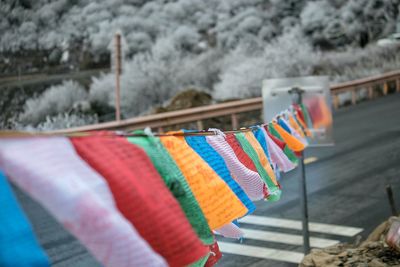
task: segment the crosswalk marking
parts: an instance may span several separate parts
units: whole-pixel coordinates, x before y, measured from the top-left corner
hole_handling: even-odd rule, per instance
[[[276,227],[283,228],[301,230],[302,226],[301,221],[295,220],[283,219],[277,218],[265,217],[253,215],[249,215],[239,220],[240,223],[254,224],[259,225]],[[316,223],[310,222],[309,227],[310,231],[315,232],[351,237],[363,231],[362,228],[343,226],[330,224]]]
[[[247,245],[236,244],[234,243],[218,242],[219,248],[222,253],[227,253],[245,256],[255,257],[274,260],[295,263],[297,264],[300,263],[304,256],[302,253],[283,250],[267,248],[260,247]]]
[[[318,160],[318,158],[314,157],[307,157],[309,158],[305,158],[304,161],[305,164],[309,164],[314,162]]]
[[[243,228],[241,229],[244,233],[244,237],[249,239],[265,241],[281,243],[289,244],[294,245],[303,245],[303,237],[300,235],[289,234],[279,233],[268,231],[255,230]],[[340,241],[334,240],[321,238],[317,238],[311,237],[310,242],[312,247],[322,248],[337,244]]]

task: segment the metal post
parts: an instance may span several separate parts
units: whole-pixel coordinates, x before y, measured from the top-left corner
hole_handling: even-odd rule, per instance
[[[195,123],[197,123],[197,129],[199,130],[203,130],[204,128],[202,120],[199,120]]]
[[[299,184],[300,201],[302,216],[302,222],[303,244],[303,249],[306,256],[310,251],[310,244],[309,229],[307,195],[306,178],[305,171],[304,156],[304,152],[301,152],[300,163],[300,172],[301,172]],[[302,94],[305,92],[301,88],[295,87],[289,91],[289,94],[292,94],[293,102],[297,104],[302,104]]]
[[[339,99],[338,94],[335,94],[334,92],[333,97],[333,105],[335,110],[337,110],[339,107]]]
[[[356,89],[353,89],[352,92],[352,101],[351,99],[352,105],[358,104],[357,103],[357,93]]]
[[[308,209],[306,181],[305,169],[304,158],[304,154],[305,153],[301,152],[300,165],[301,176],[301,180],[299,184],[300,188],[300,193],[302,217],[302,225],[303,241],[303,245],[304,253],[305,255],[309,253],[310,251],[310,243],[308,219]]]
[[[238,118],[236,113],[232,113],[234,114],[231,114],[231,120],[232,126],[232,130],[237,130],[238,128]]]
[[[115,36],[115,64],[116,81],[115,96],[115,112],[116,120],[119,121],[121,120],[120,105],[120,83],[121,63],[121,36],[118,32]]]
[[[389,90],[389,86],[387,81],[385,81],[383,85],[383,95],[387,95]]]
[[[387,184],[389,185],[386,185],[386,190],[390,207],[391,207],[392,216],[397,216],[398,214],[395,203],[394,199],[393,192],[391,185]]]
[[[396,92],[400,92],[400,79],[396,79]]]
[[[373,99],[374,87],[373,86],[369,86],[368,89],[368,97],[369,99]]]

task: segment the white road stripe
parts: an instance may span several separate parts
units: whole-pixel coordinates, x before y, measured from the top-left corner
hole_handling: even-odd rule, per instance
[[[289,244],[294,245],[303,245],[303,237],[300,235],[289,234],[279,233],[268,231],[264,231],[242,228],[241,229],[244,233],[244,237],[249,239],[265,241],[281,243]],[[337,240],[310,237],[310,243],[311,247],[324,248],[339,243],[339,241]]]
[[[302,253],[283,250],[273,249],[254,246],[237,244],[231,243],[222,242],[218,242],[219,248],[222,253],[227,253],[239,255],[246,256],[261,258],[287,262],[296,263],[300,263],[304,256]]]
[[[301,221],[295,220],[284,219],[267,217],[251,215],[249,215],[239,220],[240,223],[244,223],[276,227],[292,229],[301,230],[302,226]],[[362,228],[342,226],[338,225],[318,223],[314,223],[310,222],[309,227],[310,231],[336,235],[352,237],[363,231]]]

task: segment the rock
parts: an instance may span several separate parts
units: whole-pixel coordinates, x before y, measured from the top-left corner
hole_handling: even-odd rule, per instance
[[[343,251],[344,250],[350,248],[351,246],[347,244],[337,244],[339,245],[328,247],[323,249],[323,251],[327,253],[336,255],[342,253]]]
[[[388,221],[384,221],[386,222],[381,223],[368,237],[365,241],[364,243],[367,242],[372,242],[381,240],[381,236],[386,233],[389,228],[389,225]]]
[[[312,254],[309,254],[305,256],[302,261],[300,265],[298,266],[303,267],[315,267],[315,265],[312,259]]]
[[[347,252],[348,257],[352,257],[354,253],[356,250],[354,249],[349,249],[345,252]]]
[[[329,247],[317,250],[312,250],[310,254],[305,256],[303,262],[299,265],[302,267],[332,267],[336,266],[351,267],[384,267],[395,266],[400,267],[400,253],[386,244],[385,237],[394,219],[392,217],[391,221],[388,221],[381,224],[371,233],[366,241],[364,241],[360,246],[358,241],[355,245],[339,244]]]
[[[338,266],[336,267],[344,266],[344,265],[343,261],[339,260],[337,260],[333,262],[332,265],[333,266]]]
[[[370,262],[369,262],[368,266],[371,267],[385,267],[388,265],[386,264],[381,262],[381,261],[377,259],[374,259]]]
[[[370,242],[372,243],[367,243],[367,247],[371,249],[373,249],[383,246],[378,242]]]
[[[322,251],[319,251],[314,253],[312,259],[316,267],[322,266],[326,266],[329,264],[333,263],[335,259],[335,256]]]
[[[160,107],[155,110],[155,113],[160,113],[164,112],[180,110],[190,108],[208,105],[212,104],[212,98],[210,94],[191,88],[188,89],[179,93],[171,99],[170,103],[166,106],[164,107]]]
[[[338,258],[343,261],[346,261],[348,257],[348,253],[345,251],[343,252],[342,252],[338,254]]]

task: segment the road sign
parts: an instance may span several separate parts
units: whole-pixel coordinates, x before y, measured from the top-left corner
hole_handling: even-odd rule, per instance
[[[268,123],[275,118],[276,115],[287,109],[291,102],[300,106],[306,105],[308,114],[307,119],[312,121],[308,124],[313,134],[309,142],[310,145],[327,145],[333,143],[332,132],[332,117],[330,109],[330,98],[329,79],[325,76],[310,76],[306,77],[289,78],[264,80],[262,93],[263,97],[264,111],[264,121]],[[304,253],[308,254],[310,250],[310,245],[307,196],[306,179],[304,156],[304,152],[301,152],[300,163],[300,180],[299,184],[300,202],[302,217],[303,243]]]
[[[264,121],[267,122],[271,121],[277,114],[286,109],[293,101],[293,94],[290,94],[290,90],[294,88],[298,88],[302,90],[301,96],[302,102],[307,108],[310,114],[314,127],[310,129],[313,134],[313,138],[309,139],[310,146],[318,146],[333,145],[333,134],[331,104],[331,97],[329,85],[329,80],[327,76],[308,76],[306,77],[287,78],[277,79],[268,79],[263,81],[263,87],[262,91],[264,107]]]

